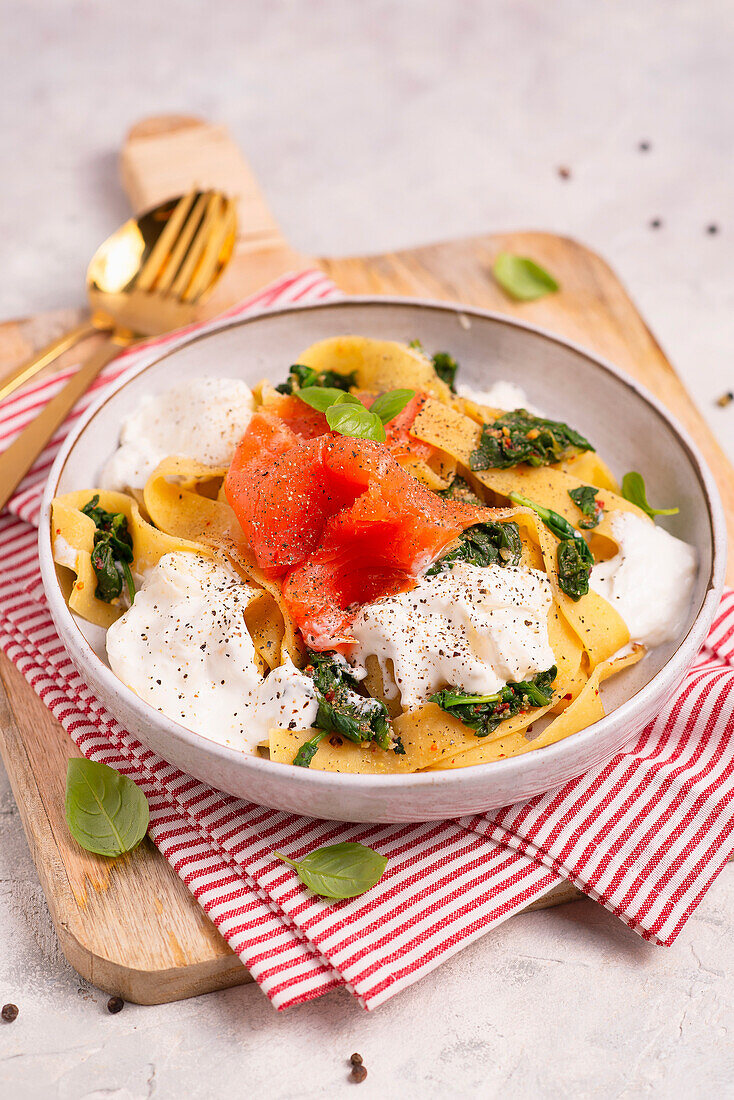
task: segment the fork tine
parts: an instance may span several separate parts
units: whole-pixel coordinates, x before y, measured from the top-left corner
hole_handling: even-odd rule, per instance
[[[207,240],[202,259],[182,297],[183,301],[193,304],[199,301],[205,292],[213,287],[215,273],[219,264],[226,261],[233,245],[236,228],[236,204],[225,197],[223,211],[218,224],[213,229]],[[231,242],[226,256],[221,256],[229,238]]]
[[[196,270],[206,246],[207,242],[220,219],[220,209],[222,205],[222,197],[220,193],[215,192],[210,195],[207,207],[196,234],[188,250],[169,292],[173,296],[180,299],[187,288]]]
[[[167,221],[133,284],[134,289],[146,291],[150,290],[164,263],[182,227],[185,223],[198,192],[194,189],[180,199]]]
[[[170,248],[170,252],[165,261],[163,268],[151,289],[162,294],[167,294],[181,266],[196,235],[200,230],[203,216],[208,206],[212,192],[208,191],[199,195],[177,237]]]

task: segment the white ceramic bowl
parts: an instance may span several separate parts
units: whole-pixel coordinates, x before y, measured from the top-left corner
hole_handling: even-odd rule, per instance
[[[622,373],[577,346],[528,325],[494,314],[433,303],[379,298],[276,311],[257,319],[235,322],[207,336],[195,337],[167,354],[151,353],[136,373],[91,408],[68,439],[53,466],[44,497],[40,533],[40,557],[45,588],[53,618],[77,669],[113,714],[154,751],[187,772],[216,787],[261,804],[318,817],[369,822],[405,822],[456,817],[509,804],[542,793],[609,759],[649,722],[670,697],[695,658],[711,624],[722,591],[726,551],[725,521],[715,483],[695,445],[657,400]],[[501,378],[517,382],[547,415],[567,421],[589,438],[618,475],[630,469],[644,473],[651,499],[677,503],[681,513],[662,522],[672,533],[697,547],[700,569],[688,618],[676,642],[661,647],[605,685],[603,692],[608,715],[602,721],[554,745],[505,761],[450,771],[401,776],[338,775],[274,763],[229,748],[189,731],[145,703],[115,677],[106,663],[103,631],[71,615],[65,602],[50,549],[50,505],[56,494],[94,486],[96,473],[113,449],[123,417],[132,411],[143,394],[159,392],[184,380],[205,375],[280,380],[300,351],[317,340],[344,332],[407,341],[418,337],[429,350],[450,350],[461,363],[460,380],[479,387]]]

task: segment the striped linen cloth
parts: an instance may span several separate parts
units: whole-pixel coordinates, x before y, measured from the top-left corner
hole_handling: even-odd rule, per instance
[[[130,350],[109,366],[48,447],[0,519],[0,644],[83,752],[133,777],[145,792],[151,807],[150,835],[276,1007],[282,1009],[345,985],[365,1008],[372,1009],[565,879],[571,882],[652,943],[671,945],[734,849],[734,593],[727,591],[705,646],[675,697],[643,733],[605,766],[529,802],[457,821],[387,826],[347,824],[314,820],[260,807],[212,789],[159,758],[119,725],[76,673],[55,630],[44,600],[38,567],[36,527],[43,482],[68,429],[96,396],[141,359],[141,350]],[[381,883],[361,898],[330,904],[308,893],[291,870],[273,856],[274,848],[297,858],[318,845],[346,840],[368,843],[390,859]],[[338,292],[319,272],[287,276],[203,329],[213,329],[228,319],[277,306],[329,299]],[[6,446],[71,373],[69,369],[51,379],[32,384],[0,406],[0,446]],[[167,348],[183,337],[180,333],[150,343]]]

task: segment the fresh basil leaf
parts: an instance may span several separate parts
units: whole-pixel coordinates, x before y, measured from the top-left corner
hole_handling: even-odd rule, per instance
[[[313,892],[330,900],[339,900],[359,896],[375,885],[383,875],[388,859],[367,846],[352,842],[344,842],[338,844],[325,846],[314,850],[298,861],[292,860],[278,852],[274,853],[279,859],[293,867],[303,883]]]
[[[498,255],[493,268],[495,278],[504,291],[514,299],[522,301],[531,301],[560,290],[559,285],[552,275],[530,258],[518,256],[507,252],[503,252]]]
[[[415,395],[415,391],[410,389],[398,389],[384,393],[377,397],[370,407],[370,412],[378,416],[384,425],[400,413]]]
[[[338,400],[345,396],[342,390],[328,387],[308,386],[294,391],[296,396],[310,406],[323,413]]]
[[[149,807],[144,794],[130,778],[103,764],[82,758],[72,758],[68,760],[65,807],[67,824],[72,835],[84,849],[105,856],[114,857],[135,848],[145,836],[149,821]]]
[[[334,405],[351,404],[362,405],[362,403],[357,396],[345,391],[340,393],[338,397],[333,402]]]
[[[380,418],[360,405],[330,405],[326,412],[326,418],[330,428],[346,436],[368,439],[380,442],[384,441],[386,437],[384,427]]]
[[[629,472],[623,476],[622,485],[622,496],[645,512],[651,518],[660,515],[674,515],[679,513],[678,507],[661,509],[654,508],[647,502],[644,478],[637,472]]]

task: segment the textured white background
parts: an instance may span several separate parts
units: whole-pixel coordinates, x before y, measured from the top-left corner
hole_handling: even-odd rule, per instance
[[[341,254],[381,250],[494,229],[539,228],[572,234],[597,249],[615,266],[732,457],[734,410],[714,406],[717,394],[733,387],[734,87],[734,5],[731,0],[484,0],[310,0],[44,2],[4,0],[0,25],[0,131],[2,159],[0,318],[82,303],[84,266],[95,247],[128,213],[116,174],[116,152],[126,128],[142,115],[171,111],[197,113],[228,123],[252,162],[277,217],[293,244],[308,253]],[[19,1004],[17,1023],[0,1027],[0,1095],[17,1098],[311,1097],[349,1095],[346,1058],[357,1048],[370,1069],[361,1097],[719,1097],[734,1096],[734,873],[724,873],[672,950],[649,947],[589,902],[514,919],[370,1017],[341,993],[278,1016],[253,986],[159,1008],[126,1007],[117,1017],[106,1014],[106,997],[79,980],[61,957],[5,776],[0,779],[0,1000]],[[556,174],[562,164],[572,169],[568,182]]]

